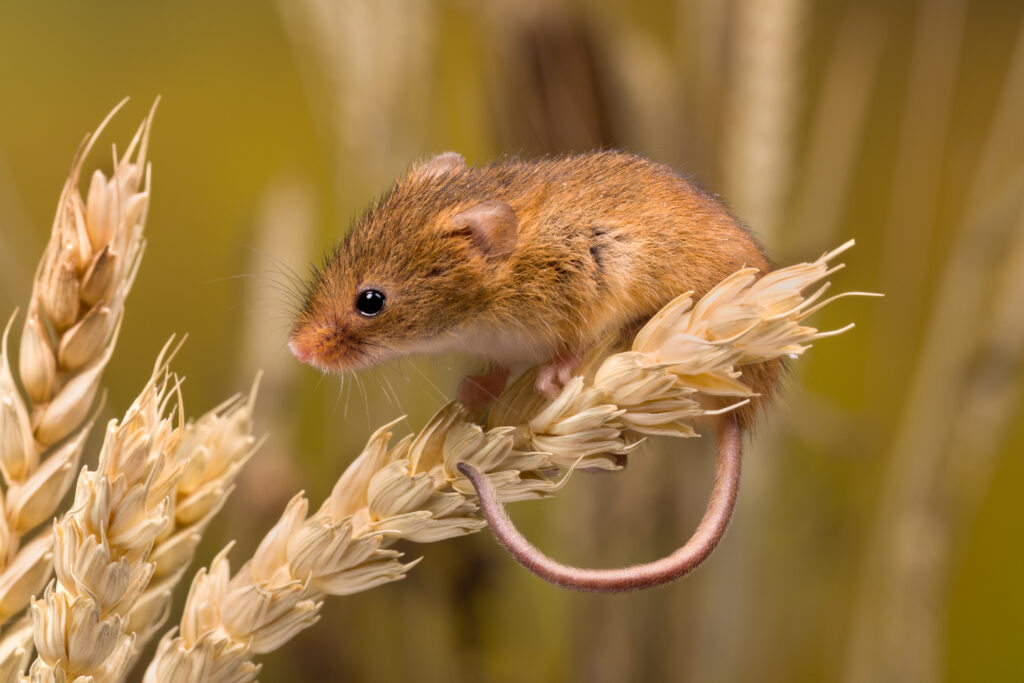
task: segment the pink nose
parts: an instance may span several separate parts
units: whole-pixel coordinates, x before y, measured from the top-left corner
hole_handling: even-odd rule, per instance
[[[313,354],[310,349],[301,344],[298,340],[293,339],[288,342],[289,349],[298,360],[303,363],[308,363],[311,359]]]

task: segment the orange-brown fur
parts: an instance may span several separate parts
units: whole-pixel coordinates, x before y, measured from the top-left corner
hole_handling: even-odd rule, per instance
[[[367,366],[392,356],[421,351],[467,350],[502,365],[522,365],[585,349],[605,333],[635,328],[677,295],[692,289],[699,297],[732,272],[749,265],[767,273],[771,266],[753,236],[721,203],[670,168],[629,153],[606,151],[529,161],[512,159],[477,168],[429,161],[414,168],[363,215],[317,275],[290,337],[325,370]],[[488,199],[511,205],[519,222],[515,251],[497,259],[482,251],[471,235],[452,229],[453,216]],[[352,306],[359,289],[371,285],[387,293],[387,307],[373,320],[359,315]],[[745,377],[761,395],[769,395],[779,373],[779,362],[744,368]],[[750,409],[742,418],[749,425]]]

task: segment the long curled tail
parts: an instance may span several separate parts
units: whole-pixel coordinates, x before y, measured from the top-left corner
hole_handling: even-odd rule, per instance
[[[717,463],[712,493],[704,516],[690,539],[673,553],[653,562],[615,569],[585,569],[562,564],[550,558],[529,542],[515,526],[505,511],[490,480],[483,473],[464,462],[457,465],[458,470],[467,477],[476,491],[481,509],[496,538],[519,563],[541,578],[564,588],[595,592],[618,592],[655,587],[679,578],[701,564],[712,552],[724,534],[732,515],[738,493],[742,458],[742,430],[736,415],[728,414],[720,418],[717,425]]]

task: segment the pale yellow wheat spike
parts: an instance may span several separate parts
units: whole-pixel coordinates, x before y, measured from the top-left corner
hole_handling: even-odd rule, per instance
[[[195,421],[182,425],[184,411],[177,378],[168,371],[166,347],[149,382],[120,423],[111,421],[96,470],[81,472],[72,509],[54,526],[53,553],[56,577],[31,609],[37,655],[29,674],[32,681],[72,680],[77,676],[92,676],[98,681],[117,681],[126,677],[140,650],[166,618],[172,590],[188,566],[203,531],[230,493],[235,476],[255,447],[249,424],[256,385],[248,398],[234,397]]]
[[[230,545],[194,578],[178,629],[165,634],[145,675],[146,682],[253,681],[260,671],[254,656],[274,650],[316,621],[325,596],[350,594],[403,578],[410,567],[391,546],[399,539],[428,543],[481,530],[475,491],[455,466],[464,461],[486,474],[504,502],[551,496],[566,481],[555,477],[579,464],[617,468],[616,456],[629,453],[644,434],[694,435],[692,420],[711,413],[697,400],[703,392],[736,397],[736,408],[752,393],[740,380],[743,364],[802,352],[810,342],[829,335],[803,323],[822,287],[805,297],[804,292],[834,272],[827,263],[851,243],[813,262],[783,269],[756,281],[744,270],[724,281],[695,305],[687,294],[672,302],[638,334],[631,351],[609,355],[594,354],[555,400],[547,404],[535,394],[529,372],[508,388],[492,411],[492,423],[486,427],[471,422],[465,409],[453,402],[438,412],[420,433],[391,444],[391,423],[379,429],[337,483],[328,499],[311,515],[305,495],[297,494],[248,562],[232,576],[227,556]]]
[[[171,496],[184,472],[184,465],[173,457],[180,446],[182,434],[178,381],[162,361],[121,422],[110,421],[96,469],[80,472],[72,509],[53,525],[53,560],[56,576],[31,606],[36,656],[28,674],[31,681],[70,681],[80,677],[93,677],[85,680],[116,681],[126,672],[136,640],[127,625],[131,609],[149,583],[155,569],[150,557],[155,541],[170,525]]]
[[[75,431],[90,408],[102,371],[112,352],[125,298],[133,282],[143,247],[142,235],[149,201],[149,168],[145,157],[153,113],[150,113],[121,157],[115,152],[111,177],[98,170],[93,173],[85,201],[77,189],[86,155],[98,136],[89,136],[81,153],[77,154],[60,200],[50,240],[36,275],[21,340],[19,359],[20,376],[28,396],[33,436],[43,449]]]
[[[149,198],[149,173],[145,154],[154,111],[147,116],[123,155],[115,154],[111,178],[96,170],[84,201],[78,189],[84,161],[115,108],[94,134],[87,136],[74,161],[60,197],[49,243],[36,272],[18,351],[18,370],[26,395],[21,394],[14,379],[10,333],[15,316],[6,325],[0,351],[0,475],[3,481],[0,512],[0,626],[25,609],[31,596],[40,593],[51,573],[50,528],[31,536],[34,529],[52,518],[57,506],[73,481],[90,423],[88,418],[104,370],[113,352],[124,304],[140,260],[143,243],[142,234]],[[28,656],[21,648],[20,630],[10,626],[0,638],[0,651]],[[8,671],[6,658],[0,676]]]
[[[135,647],[131,658],[132,664],[147,642],[162,628],[168,617],[173,590],[191,563],[198,544],[208,524],[221,508],[233,489],[233,483],[241,469],[258,446],[252,434],[252,413],[259,381],[258,377],[248,397],[235,396],[196,420],[188,422],[183,428],[179,445],[171,460],[182,467],[182,474],[169,497],[169,524],[156,538],[150,557],[154,570],[149,584],[130,611],[129,631],[135,634]]]

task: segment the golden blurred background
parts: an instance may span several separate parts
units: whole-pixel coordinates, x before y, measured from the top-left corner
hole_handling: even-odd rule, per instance
[[[1024,508],[1019,490],[1024,477],[1021,360],[1024,349],[1024,4],[1016,0],[672,0],[571,2],[530,0],[306,0],[146,3],[0,2],[0,313],[24,304],[73,153],[81,140],[123,96],[133,98],[96,147],[125,143],[155,97],[161,96],[151,150],[154,178],[147,251],[106,381],[108,417],[122,413],[145,380],[160,348],[171,333],[190,333],[174,367],[186,376],[186,412],[197,416],[266,371],[256,430],[270,434],[200,551],[197,567],[233,537],[238,564],[299,488],[319,502],[374,428],[404,413],[414,429],[444,402],[473,361],[455,358],[402,361],[342,383],[297,364],[284,347],[294,289],[287,273],[303,273],[410,161],[450,148],[481,164],[498,156],[623,147],[674,164],[716,192],[759,234],[779,264],[808,260],[854,236],[837,288],[885,292],[886,299],[842,301],[815,317],[825,330],[855,320],[856,330],[820,343],[797,363],[787,390],[748,446],[745,479],[733,527],[714,556],[694,576],[648,593],[602,596],[565,593],[523,572],[485,534],[403,551],[426,559],[404,581],[326,604],[322,622],[264,660],[264,681],[1024,681]],[[617,475],[581,474],[554,500],[514,505],[510,512],[540,546],[563,561],[606,566],[655,558],[688,536],[706,501],[712,467],[706,444],[653,443]],[[98,150],[86,167],[110,166]]]

